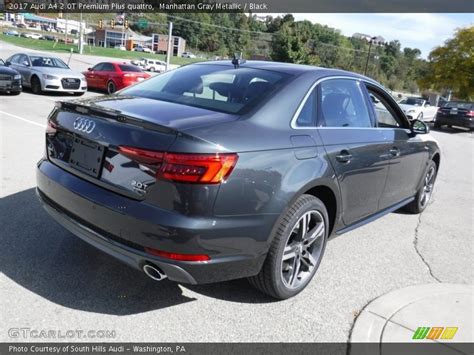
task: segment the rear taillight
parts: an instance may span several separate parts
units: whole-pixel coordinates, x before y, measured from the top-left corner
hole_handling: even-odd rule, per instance
[[[149,254],[157,256],[168,259],[182,261],[206,261],[211,260],[209,256],[205,254],[186,254],[174,253],[158,250],[153,248],[149,248],[145,247],[145,251]]]
[[[471,110],[467,112],[467,116],[470,117],[474,117],[474,111],[472,110]]]
[[[52,135],[56,133],[57,129],[57,125],[50,120],[48,120],[46,129],[46,133]]]
[[[150,166],[155,168],[157,178],[165,179],[180,182],[207,184],[215,184],[223,182],[229,176],[236,164],[238,159],[238,155],[234,153],[199,154],[177,153],[166,153],[146,150],[132,147],[120,146],[119,149],[120,153],[142,164]]]

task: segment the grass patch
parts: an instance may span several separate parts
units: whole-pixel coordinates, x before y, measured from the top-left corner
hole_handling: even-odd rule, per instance
[[[39,40],[27,38],[11,36],[7,36],[2,33],[0,36],[0,40],[11,44],[30,49],[44,51],[69,53],[72,49],[74,53],[78,53],[77,45],[72,45],[58,42],[43,40]],[[88,55],[101,56],[120,59],[135,59],[145,57],[145,58],[156,59],[166,61],[166,55],[127,51],[123,51],[118,49],[89,46],[84,46],[83,54]],[[176,57],[171,57],[171,64],[182,65],[201,61],[204,59],[195,58],[195,59]]]

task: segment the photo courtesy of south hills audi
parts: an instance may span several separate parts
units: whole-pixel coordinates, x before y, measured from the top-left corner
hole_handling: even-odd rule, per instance
[[[0,280],[2,289],[0,353],[182,353],[239,352],[372,354],[409,352],[443,354],[449,349],[465,355],[473,351],[473,211],[474,45],[473,4],[460,0],[447,4],[417,0],[371,4],[355,1],[284,4],[278,0],[264,2],[108,1],[12,1],[6,1],[0,14],[1,225]]]

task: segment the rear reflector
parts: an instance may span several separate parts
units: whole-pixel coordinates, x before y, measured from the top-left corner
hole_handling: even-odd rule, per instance
[[[182,261],[206,261],[210,260],[210,256],[203,254],[186,254],[172,253],[159,250],[152,248],[145,248],[145,252],[149,254],[161,257],[168,259]]]
[[[120,146],[118,151],[122,154],[142,164],[156,167],[156,177],[159,178],[180,182],[208,184],[215,184],[223,182],[229,176],[236,164],[238,159],[238,155],[234,153],[197,154],[177,153],[166,153],[146,150],[132,147]]]

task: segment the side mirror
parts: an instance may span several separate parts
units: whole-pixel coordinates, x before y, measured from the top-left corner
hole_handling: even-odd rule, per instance
[[[428,125],[424,122],[420,120],[416,119],[412,121],[411,122],[411,132],[415,134],[425,134],[429,133],[430,130]]]
[[[11,62],[10,61],[6,61],[5,64],[5,66],[10,66],[11,64]]]
[[[86,70],[91,71],[92,71],[92,67],[91,69],[90,67]]]

